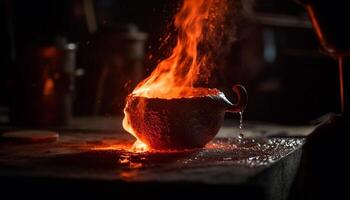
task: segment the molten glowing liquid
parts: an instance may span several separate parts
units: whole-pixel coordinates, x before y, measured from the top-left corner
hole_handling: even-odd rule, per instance
[[[132,93],[132,95],[137,96],[147,97],[154,98],[168,99],[185,98],[198,97],[202,97],[206,96],[211,95],[215,96],[220,95],[220,91],[216,89],[206,88],[187,88],[183,87],[185,88],[173,88],[168,90],[168,92],[159,91],[155,91],[153,90],[147,91],[147,95],[142,94],[138,93]],[[173,97],[170,97],[169,94],[174,93],[175,93],[176,91],[177,95]]]
[[[141,96],[151,98],[166,98],[166,99],[206,95],[218,92],[213,90],[194,88],[195,84],[200,81],[207,81],[210,75],[210,71],[214,67],[213,58],[213,53],[219,49],[222,42],[225,16],[228,10],[228,8],[226,0],[184,0],[182,7],[176,15],[174,21],[174,25],[177,31],[177,42],[170,56],[159,63],[158,65],[148,78],[139,83],[133,91],[131,95]],[[135,136],[138,140],[134,145],[134,149],[148,150],[147,145],[142,143],[136,135],[130,123],[128,113],[124,110],[125,116],[123,122],[123,126],[126,131]],[[142,102],[138,106],[141,114],[144,109]]]

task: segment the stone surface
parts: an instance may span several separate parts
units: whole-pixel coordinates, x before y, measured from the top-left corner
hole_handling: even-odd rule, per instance
[[[151,185],[155,188],[162,188],[166,191],[172,189],[164,186],[168,184],[179,189],[183,188],[185,183],[190,188],[215,188],[222,192],[232,191],[234,195],[243,196],[245,191],[247,195],[256,195],[263,199],[281,199],[286,198],[298,167],[301,154],[301,147],[304,143],[304,139],[288,138],[281,138],[259,139],[246,138],[241,140],[229,138],[216,138],[204,148],[188,151],[174,152],[161,152],[135,153],[128,151],[134,141],[128,134],[106,133],[66,133],[60,134],[60,141],[52,143],[23,145],[9,142],[2,142],[0,149],[0,176],[2,181],[6,181],[7,185],[30,187],[30,183],[41,184],[49,189],[58,188],[65,190],[70,185],[79,192],[78,185],[91,184],[103,184],[105,189],[109,188],[113,192],[114,187],[121,188],[126,187],[130,190],[141,186],[147,188]],[[98,187],[83,191],[86,195],[102,188]]]
[[[237,140],[231,140],[231,146],[227,137],[237,137],[240,132],[237,121],[226,120],[219,131],[214,143],[204,149],[196,151],[179,153],[167,153],[135,154],[121,149],[126,149],[132,145],[134,138],[122,130],[121,123],[121,118],[105,117],[86,117],[84,118],[75,118],[70,126],[64,127],[52,127],[52,130],[59,131],[61,139],[57,142],[26,144],[0,139],[0,182],[1,194],[36,196],[44,191],[50,195],[54,194],[58,197],[66,198],[67,194],[71,195],[75,194],[81,197],[90,197],[94,194],[99,198],[105,194],[110,198],[112,194],[116,197],[121,195],[141,197],[146,195],[153,196],[160,192],[169,194],[173,197],[183,198],[184,193],[194,193],[201,197],[215,194],[216,199],[221,197],[226,198],[229,194],[235,199],[284,199],[289,193],[295,174],[298,170],[303,139],[296,139],[310,134],[314,128],[313,126],[284,126],[258,122],[244,121],[243,131],[246,141],[245,145],[252,148],[239,147],[243,151],[238,151]],[[284,139],[285,144],[291,141],[300,141],[280,152],[279,158],[268,162],[271,154],[276,147],[272,145],[261,159],[257,159],[256,145],[251,145],[250,139],[259,137]],[[18,127],[0,126],[0,134],[18,129]]]
[[[1,135],[2,139],[6,140],[10,140],[14,142],[27,143],[35,143],[52,142],[57,141],[59,137],[59,135],[57,132],[40,130],[23,130],[21,131],[16,131],[8,132],[4,133]]]

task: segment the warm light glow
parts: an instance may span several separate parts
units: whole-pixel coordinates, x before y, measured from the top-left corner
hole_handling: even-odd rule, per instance
[[[133,144],[134,145],[124,143],[108,145],[96,146],[90,149],[93,150],[121,150],[136,153],[140,153],[145,152],[149,150],[147,145],[138,140]]]
[[[140,140],[137,140],[133,145],[130,150],[137,153],[145,152],[149,150],[148,146]]]
[[[49,78],[48,77],[45,81],[43,91],[43,93],[45,96],[50,95],[54,93],[54,84],[55,86],[53,79]]]
[[[54,58],[58,56],[59,54],[59,52],[57,48],[55,47],[45,47],[41,49],[41,56],[44,58]]]
[[[214,65],[212,59],[213,53],[219,49],[215,49],[221,41],[223,34],[225,14],[228,9],[226,0],[184,0],[183,4],[179,11],[176,15],[174,21],[174,25],[177,31],[177,42],[170,56],[159,63],[150,76],[138,84],[131,94],[151,98],[177,98],[187,96],[194,96],[203,95],[204,90],[201,90],[195,87],[198,82],[206,82],[210,76],[210,72]],[[137,142],[134,145],[136,152],[145,151],[149,150],[148,146],[141,141],[136,135],[130,123],[128,112],[124,111],[125,116],[123,122],[124,129],[137,138]],[[145,105],[141,100],[138,106],[138,116],[143,117],[148,117],[143,115]]]

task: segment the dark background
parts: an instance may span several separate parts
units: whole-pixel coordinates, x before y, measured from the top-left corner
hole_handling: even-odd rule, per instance
[[[137,81],[131,76],[127,76],[130,66],[124,63],[118,66],[120,69],[112,73],[110,84],[104,84],[103,93],[105,98],[97,99],[97,86],[105,63],[115,63],[114,53],[122,52],[124,48],[114,36],[121,32],[126,24],[132,23],[138,26],[140,32],[147,33],[148,37],[145,47],[145,55],[141,66],[142,77],[146,77],[159,60],[167,54],[167,48],[161,46],[160,38],[170,29],[168,25],[181,2],[172,0],[150,0],[146,1],[132,0],[33,0],[29,1],[11,0],[2,0],[0,4],[0,46],[1,50],[0,65],[0,114],[7,116],[15,106],[13,99],[19,98],[17,94],[22,92],[16,85],[30,75],[23,73],[31,70],[31,65],[27,64],[28,56],[33,49],[55,44],[58,37],[65,37],[68,41],[78,44],[76,69],[84,69],[84,74],[76,78],[73,111],[74,116],[109,115],[120,115],[125,95],[132,90]],[[225,64],[214,71],[212,80],[209,86],[221,88],[231,99],[230,86],[236,83],[246,85],[249,95],[249,102],[245,116],[246,119],[292,124],[303,124],[308,123],[326,113],[339,111],[337,67],[337,61],[319,53],[319,46],[306,14],[301,6],[290,0],[254,0],[237,3],[241,8],[235,19],[237,30],[236,41],[232,45]],[[92,5],[97,26],[96,32],[88,29],[86,5]]]

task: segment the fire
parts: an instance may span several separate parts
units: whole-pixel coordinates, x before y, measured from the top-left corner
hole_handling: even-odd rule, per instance
[[[131,94],[151,98],[164,98],[168,99],[200,95],[203,91],[196,89],[195,86],[200,82],[207,81],[210,75],[210,71],[214,65],[213,61],[214,53],[220,46],[223,34],[225,15],[228,11],[227,0],[184,0],[183,4],[179,11],[175,16],[174,25],[177,31],[177,42],[170,56],[159,63],[150,76],[138,84]],[[137,152],[150,150],[148,146],[141,141],[136,135],[130,123],[129,116],[124,108],[125,116],[123,122],[124,129],[137,138],[133,148]],[[140,116],[145,117],[142,114],[144,106],[142,102],[138,104]]]

